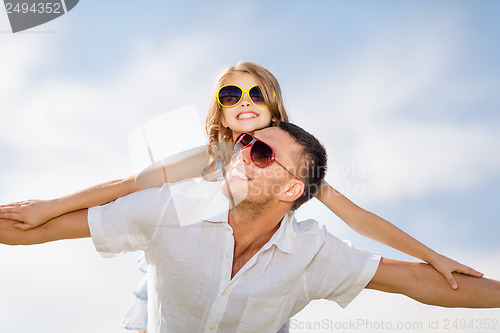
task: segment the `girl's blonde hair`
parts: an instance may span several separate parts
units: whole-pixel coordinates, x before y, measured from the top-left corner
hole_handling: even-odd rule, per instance
[[[281,90],[278,82],[274,75],[266,69],[259,65],[252,62],[244,61],[228,67],[222,71],[216,80],[212,94],[206,121],[206,129],[209,141],[209,145],[219,142],[232,142],[232,129],[222,126],[222,108],[217,102],[216,95],[219,89],[229,81],[232,75],[244,73],[249,74],[254,78],[263,94],[273,119],[276,119],[276,122],[283,121],[288,121],[288,116],[284,108]],[[270,126],[277,125],[271,122]]]

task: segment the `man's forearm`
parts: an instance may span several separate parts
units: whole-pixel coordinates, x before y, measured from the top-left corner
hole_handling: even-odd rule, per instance
[[[459,287],[456,291],[449,287],[445,278],[430,265],[422,263],[413,263],[391,260],[383,258],[375,275],[366,288],[393,293],[400,293],[412,298],[422,303],[446,307],[485,308],[493,308],[500,307],[500,282],[498,281],[485,278],[478,278],[460,274],[454,272],[454,277],[458,283]]]
[[[28,245],[37,244],[64,239],[73,239],[90,237],[90,232],[87,219],[87,209],[81,210],[62,215],[49,221],[41,226],[25,231],[20,230],[12,226],[18,221],[0,219],[0,243],[11,245]]]
[[[421,288],[426,290],[425,297],[421,301],[427,304],[448,307],[479,308],[500,308],[500,281],[484,278],[479,278],[457,273],[452,273],[457,282],[459,287],[457,290],[451,290],[444,279],[439,275],[439,279],[435,278],[435,270],[431,267],[425,267],[425,270],[422,270],[421,277],[423,284]],[[417,294],[416,300],[420,300]]]

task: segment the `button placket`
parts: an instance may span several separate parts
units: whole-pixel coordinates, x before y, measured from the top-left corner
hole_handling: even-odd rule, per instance
[[[217,297],[215,301],[212,306],[211,311],[208,318],[208,332],[213,332],[217,329],[222,318],[226,310],[229,298],[229,297],[234,287],[234,283],[226,289],[221,292]]]
[[[234,243],[233,230],[227,223],[224,228],[225,228],[224,247],[223,259],[221,280],[220,281],[219,290],[225,290],[228,286],[231,280],[232,265],[234,248]]]
[[[218,328],[220,322],[226,310],[230,294],[235,285],[231,282],[232,260],[232,254],[234,250],[234,241],[232,228],[228,225],[225,225],[225,230],[223,258],[223,262],[220,282],[219,287],[219,292],[211,308],[207,321],[206,332],[215,332]]]

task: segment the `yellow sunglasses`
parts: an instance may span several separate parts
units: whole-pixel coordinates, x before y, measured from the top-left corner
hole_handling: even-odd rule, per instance
[[[225,85],[220,88],[216,96],[218,104],[223,107],[232,107],[238,104],[242,99],[246,92],[252,102],[252,103],[260,107],[267,106],[266,102],[262,93],[258,85],[254,86],[249,89],[245,90],[241,89],[239,86],[233,85]]]

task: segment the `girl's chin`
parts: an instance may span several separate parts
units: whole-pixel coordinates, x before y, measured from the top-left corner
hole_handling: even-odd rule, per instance
[[[245,122],[243,121],[240,123],[238,123],[239,127],[238,125],[236,129],[233,129],[233,131],[244,132],[250,132],[262,129],[270,126],[270,122],[269,124],[262,123],[262,121],[249,121]]]

